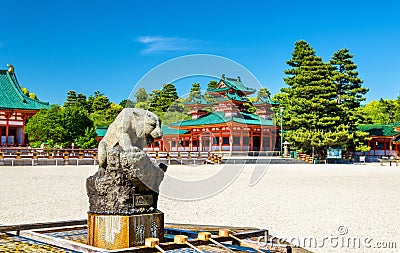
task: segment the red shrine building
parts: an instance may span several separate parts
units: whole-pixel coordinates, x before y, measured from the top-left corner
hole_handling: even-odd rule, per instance
[[[8,70],[0,70],[0,137],[1,135],[0,144],[1,147],[26,146],[26,141],[24,131],[25,125],[28,119],[34,116],[40,109],[49,107],[49,104],[31,98],[23,93],[14,72],[14,68],[10,64]]]
[[[191,119],[173,123],[167,126],[163,126],[163,136],[161,140],[157,140],[152,145],[148,147],[148,151],[222,151],[226,152],[239,151],[273,151],[279,149],[278,129],[273,123],[272,118],[273,112],[270,107],[274,104],[268,98],[260,97],[257,101],[252,103],[256,109],[255,113],[250,113],[246,104],[250,103],[248,96],[256,92],[256,90],[245,86],[242,82],[240,78],[228,78],[223,75],[215,89],[208,89],[206,93],[207,99],[202,95],[192,96],[184,105],[189,108],[189,113]]]
[[[358,129],[365,132],[368,132],[371,139],[366,142],[371,149],[367,152],[356,152],[356,155],[368,156],[372,158],[380,158],[384,156],[389,157],[400,157],[400,122],[392,124],[370,124],[362,125],[358,126]]]

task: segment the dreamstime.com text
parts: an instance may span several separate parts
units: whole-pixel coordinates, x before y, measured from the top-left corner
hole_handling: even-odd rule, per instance
[[[398,248],[397,242],[389,241],[377,241],[372,238],[367,236],[363,237],[353,236],[348,235],[348,230],[346,226],[340,226],[338,229],[338,235],[331,235],[319,238],[313,237],[308,237],[278,238],[274,237],[262,236],[258,238],[258,244],[261,248],[269,246],[280,245],[287,243],[300,247],[305,248],[326,248],[361,249],[392,249],[394,250]]]

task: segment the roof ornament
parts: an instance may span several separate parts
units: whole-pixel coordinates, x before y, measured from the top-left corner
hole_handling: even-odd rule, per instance
[[[222,79],[225,79],[225,74],[222,74]]]
[[[8,71],[10,74],[14,74],[14,68],[11,64],[7,64],[8,69],[9,67]]]
[[[237,78],[238,83],[239,82],[241,82],[241,79],[239,75]]]

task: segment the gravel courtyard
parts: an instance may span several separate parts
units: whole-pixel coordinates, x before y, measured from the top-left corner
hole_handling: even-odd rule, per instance
[[[315,252],[400,252],[400,167],[394,167],[375,165],[277,165],[273,164],[255,168],[251,165],[231,167],[227,165],[187,166],[170,166],[167,173],[168,177],[163,183],[161,189],[169,196],[160,195],[158,208],[165,213],[165,221],[169,223],[188,223],[239,226],[249,226],[269,229],[270,233],[306,247]],[[0,167],[0,224],[11,224],[79,219],[85,219],[88,207],[84,180],[98,169],[93,166],[73,166],[61,167],[49,166],[47,167]],[[261,170],[266,172],[260,181],[251,186],[252,178]],[[200,200],[190,200],[190,191],[196,192],[193,197]],[[230,185],[226,179],[230,177],[234,180]],[[187,200],[179,200],[180,193]],[[221,180],[220,171],[226,172]],[[204,179],[203,184],[198,181]],[[192,189],[187,185],[193,185]]]

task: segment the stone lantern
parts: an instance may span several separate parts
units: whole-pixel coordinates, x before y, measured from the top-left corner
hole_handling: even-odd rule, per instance
[[[283,156],[285,157],[289,157],[289,147],[290,143],[287,141],[286,140],[283,144],[284,148],[284,152]]]

